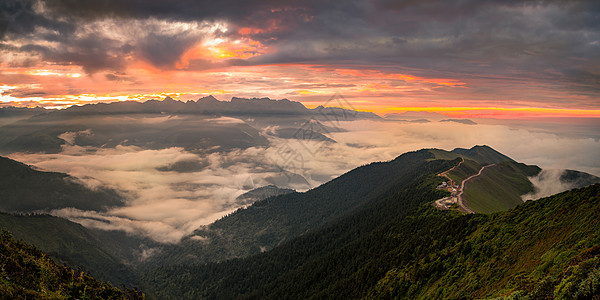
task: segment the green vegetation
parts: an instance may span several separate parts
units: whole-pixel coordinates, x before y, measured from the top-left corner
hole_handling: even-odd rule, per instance
[[[292,297],[296,298],[321,297],[325,295],[335,295],[340,298],[357,297],[358,290],[350,287],[362,288],[368,283],[375,284],[379,278],[385,275],[385,270],[377,264],[395,260],[393,256],[385,255],[387,251],[397,246],[397,242],[389,243],[385,241],[389,228],[399,220],[410,218],[414,211],[421,203],[442,197],[445,193],[435,190],[438,178],[434,175],[452,166],[452,162],[442,160],[426,161],[431,157],[425,150],[405,155],[392,162],[380,164],[380,167],[404,165],[401,180],[381,191],[364,206],[353,213],[312,232],[306,233],[265,253],[247,259],[227,261],[219,264],[195,265],[179,265],[162,267],[151,270],[144,275],[144,286],[160,298],[175,299],[214,298],[231,299],[241,295],[253,298],[271,298]],[[407,255],[411,255],[414,244],[404,244]],[[361,172],[372,171],[372,168],[364,168]],[[406,230],[416,230],[413,225]],[[351,172],[347,174],[364,175]],[[368,178],[360,176],[354,179]],[[372,265],[368,262],[379,262]]]
[[[461,165],[447,174],[456,184],[460,185],[462,181],[477,173],[485,165],[490,165],[478,176],[470,180],[464,187],[464,196],[466,205],[474,211],[482,213],[491,213],[510,209],[522,203],[521,196],[534,191],[534,187],[528,178],[539,173],[541,169],[536,166],[530,166],[518,163],[486,146],[477,146],[470,149],[457,148],[451,152],[434,149],[428,150],[440,159],[455,159],[455,157],[461,157],[465,159]],[[589,184],[594,176],[585,173],[577,174],[568,173],[567,179],[575,182],[588,184],[574,184],[578,186],[583,186]],[[589,175],[589,178],[582,175]]]
[[[477,298],[506,295],[516,292],[522,296],[528,294],[534,299],[577,299],[576,293],[591,295],[600,293],[600,285],[591,285],[600,264],[600,221],[596,217],[600,212],[600,184],[591,187],[567,192],[535,202],[528,202],[510,211],[488,216],[482,215],[475,217],[471,226],[474,231],[464,238],[455,240],[452,244],[422,257],[413,264],[390,270],[370,292],[370,296],[403,295],[407,298]],[[457,220],[451,220],[446,226],[454,226]]]
[[[133,250],[139,249],[142,244],[152,245],[150,241],[127,236],[123,233],[92,230],[62,218],[46,215],[13,215],[0,213],[0,227],[9,231],[17,238],[34,245],[60,262],[75,267],[80,267],[85,270],[92,273],[95,277],[115,283],[131,285],[137,285],[137,279],[132,269],[126,263],[136,263],[139,259],[139,255]]]
[[[450,152],[455,153],[471,159],[484,165],[489,164],[507,162],[505,161],[515,162],[512,159],[504,155],[490,147],[486,145],[479,146],[479,145],[468,149],[460,148],[456,148]]]
[[[457,158],[464,157],[464,156],[451,152],[439,149],[428,149],[428,151],[434,155],[434,156],[435,157],[430,160],[436,159],[449,160],[453,160]]]
[[[69,207],[78,208],[84,210],[101,210],[107,207],[122,205],[121,197],[115,191],[100,188],[93,191],[66,174],[53,172],[43,172],[35,170],[25,164],[0,156],[0,211],[7,212],[29,212],[39,210],[48,210]]]
[[[439,211],[431,205],[433,201],[446,196],[447,192],[435,189],[441,179],[436,175],[466,160],[450,174],[458,180],[477,173],[482,165],[496,164],[467,185],[467,201],[482,199],[480,210],[493,210],[516,205],[516,197],[532,189],[527,177],[539,172],[539,168],[516,163],[512,160],[498,161],[504,156],[494,154],[492,148],[481,146],[477,151],[459,150],[460,154],[438,150],[423,150],[404,154],[389,162],[374,163],[357,168],[317,188],[304,193],[291,193],[267,198],[237,211],[194,233],[205,239],[188,237],[177,245],[162,245],[116,233],[91,230],[66,220],[46,215],[18,215],[0,214],[0,226],[10,229],[16,237],[36,245],[54,257],[73,266],[81,266],[99,278],[121,283],[141,285],[159,299],[239,298],[268,299],[295,298],[347,298],[464,299],[493,297],[543,299],[586,299],[599,294],[600,256],[600,184],[537,201],[524,203],[510,210],[492,214],[463,214],[456,211]],[[140,259],[142,250],[151,248],[155,254],[145,260]],[[569,172],[566,176],[574,182],[581,177]]]
[[[449,172],[448,175],[455,183],[460,186],[461,182],[472,175],[477,174],[480,169],[482,165],[479,163],[469,159],[465,159],[463,163],[455,169]]]
[[[475,177],[464,186],[466,205],[470,208],[477,212],[485,213],[489,213],[507,210],[523,203],[521,195],[533,192],[534,188],[528,177],[532,175],[528,170],[527,166],[523,165],[520,166],[512,162],[505,162],[488,167],[483,171],[481,176]],[[529,171],[537,172],[539,169]]]
[[[160,298],[247,298],[278,299],[283,297],[300,298],[329,298],[465,299],[508,296],[529,296],[533,299],[587,299],[600,293],[598,278],[600,261],[600,185],[567,192],[534,202],[530,201],[512,210],[490,215],[463,215],[457,212],[438,211],[429,204],[440,195],[432,190],[435,178],[426,175],[436,168],[429,164],[428,169],[409,185],[354,214],[324,228],[299,237],[269,252],[245,259],[195,266],[173,266],[155,269],[145,276],[147,287],[153,287]]]
[[[392,190],[397,190],[413,181],[416,172],[421,172],[429,159],[433,158],[432,154],[425,150],[404,154],[389,162],[371,164],[357,168],[319,187],[304,193],[294,193],[272,197],[255,203],[246,209],[241,209],[215,222],[207,228],[196,231],[196,235],[207,237],[210,242],[187,239],[176,245],[165,246],[162,253],[151,258],[149,263],[164,265],[218,261],[257,254],[273,248],[310,231],[331,223],[354,212],[363,206],[382,197]],[[446,167],[438,169],[441,171],[459,163],[448,161],[433,161]]]
[[[107,283],[99,281],[80,271],[76,271],[65,266],[59,266],[45,254],[33,246],[14,240],[10,232],[4,231],[0,234],[0,297],[4,299],[145,299],[144,293],[133,289],[120,290]]]

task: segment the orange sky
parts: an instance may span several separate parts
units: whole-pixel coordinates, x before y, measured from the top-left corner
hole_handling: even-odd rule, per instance
[[[482,80],[467,78],[463,80],[447,78],[419,76],[408,73],[386,73],[376,70],[360,70],[321,65],[288,64],[244,67],[225,67],[203,71],[175,70],[159,70],[142,61],[135,61],[128,73],[136,77],[126,76],[111,78],[105,74],[87,74],[80,67],[42,65],[29,68],[14,68],[4,65],[2,73],[3,82],[0,86],[3,105],[60,107],[95,102],[160,99],[167,96],[184,101],[193,100],[208,95],[213,95],[221,100],[228,100],[231,96],[285,98],[302,102],[308,107],[315,107],[325,102],[336,93],[342,94],[354,109],[374,112],[380,114],[407,111],[430,111],[456,117],[524,118],[533,117],[600,117],[600,109],[562,107],[555,105],[545,105],[531,102],[519,95],[512,100],[496,95],[478,95],[471,92]],[[230,49],[223,49],[210,53],[220,57],[212,57],[216,61],[225,58],[222,53],[245,56],[245,48],[236,45]],[[180,64],[185,64],[196,50],[192,49],[183,56]],[[558,94],[564,98],[578,98],[567,93]],[[6,93],[22,93],[16,97]]]
[[[265,97],[300,101],[308,107],[318,106],[337,93],[343,95],[354,109],[383,114],[410,110],[439,112],[456,117],[528,118],[537,117],[600,117],[600,94],[597,87],[597,78],[600,65],[598,32],[588,27],[588,35],[573,31],[576,21],[590,16],[563,15],[566,24],[535,22],[529,20],[553,20],[558,13],[553,4],[513,6],[500,2],[469,8],[433,1],[427,9],[418,5],[406,11],[408,6],[390,7],[376,1],[372,3],[345,2],[321,6],[317,3],[260,4],[250,1],[241,8],[224,7],[207,9],[220,17],[197,14],[206,8],[192,2],[177,7],[156,5],[155,10],[137,16],[135,9],[145,10],[131,1],[131,11],[111,11],[111,7],[82,6],[75,10],[56,2],[56,12],[43,0],[14,14],[0,45],[0,105],[60,108],[84,103],[155,99],[170,96],[175,99],[190,100],[209,95],[225,100],[235,97]],[[20,23],[19,14],[37,15],[39,24]],[[438,12],[452,11],[461,18],[440,18]],[[487,18],[498,13],[496,20],[505,21],[501,27]],[[161,14],[170,11],[170,18]]]

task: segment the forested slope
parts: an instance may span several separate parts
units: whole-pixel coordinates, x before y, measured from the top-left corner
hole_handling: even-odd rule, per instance
[[[0,212],[30,212],[38,210],[49,210],[70,207],[86,210],[102,210],[108,207],[123,205],[123,199],[113,190],[102,188],[93,189],[88,188],[74,178],[64,173],[52,172],[44,172],[35,170],[29,166],[11,159],[0,156]]]
[[[35,246],[61,263],[65,263],[72,267],[79,267],[96,277],[117,284],[125,284],[129,286],[137,285],[137,278],[132,266],[140,261],[140,247],[144,245],[153,246],[152,241],[127,235],[122,233],[89,229],[81,225],[62,218],[46,215],[15,215],[0,213],[0,229],[5,229],[9,231],[17,238]]]
[[[535,202],[528,202],[512,210],[490,215],[463,215],[456,212],[436,211],[429,203],[439,196],[432,187],[433,178],[427,176],[439,171],[439,160],[423,168],[423,173],[414,175],[415,180],[357,213],[321,230],[300,237],[267,253],[245,259],[234,260],[218,264],[161,268],[147,274],[146,283],[160,291],[159,296],[167,298],[193,298],[201,296],[212,298],[308,298],[312,297],[373,298],[404,298],[408,299],[447,298],[462,299],[490,297],[517,293],[561,298],[588,297],[599,292],[598,277],[600,257],[600,184],[567,192]]]
[[[256,254],[282,244],[291,239],[335,221],[351,213],[375,199],[380,199],[391,189],[397,189],[413,181],[415,172],[420,173],[427,160],[434,159],[433,155],[426,150],[406,153],[389,162],[378,162],[357,168],[333,180],[305,193],[294,193],[273,197],[257,202],[245,209],[241,209],[217,221],[208,227],[198,230],[195,234],[207,237],[210,242],[200,242],[189,239],[177,245],[165,248],[162,255],[154,256],[153,261],[158,264],[200,263],[210,261],[217,261]],[[437,163],[449,168],[458,161],[440,161]]]
[[[99,281],[81,271],[77,271],[65,266],[58,265],[48,256],[33,246],[15,240],[9,232],[3,231],[0,235],[0,298],[5,299],[144,299],[145,295],[141,292],[127,289],[122,291],[104,282]]]

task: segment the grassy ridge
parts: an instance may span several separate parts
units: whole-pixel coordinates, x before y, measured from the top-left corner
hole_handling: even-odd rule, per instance
[[[470,149],[457,148],[451,152],[435,149],[428,150],[437,158],[449,160],[460,156],[465,159],[463,163],[455,169],[449,172],[448,176],[456,183],[460,185],[462,181],[478,173],[482,166],[494,164],[483,171],[481,175],[474,178],[467,183],[464,188],[464,196],[466,205],[473,210],[480,213],[491,213],[510,209],[522,203],[521,195],[533,192],[534,188],[528,177],[537,174],[542,170],[536,166],[530,166],[518,163],[511,159],[486,146],[477,146]]]
[[[448,175],[456,184],[460,185],[461,182],[472,175],[477,174],[480,169],[482,165],[479,163],[469,159],[465,159],[463,163],[455,169],[448,173]]]
[[[521,195],[534,191],[534,189],[526,174],[512,163],[507,162],[499,164],[486,168],[480,176],[474,178],[464,185],[466,205],[477,212],[486,213],[490,213],[510,209],[522,203]]]

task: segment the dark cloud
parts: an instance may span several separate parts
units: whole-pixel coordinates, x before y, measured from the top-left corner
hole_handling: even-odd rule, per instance
[[[35,0],[5,0],[0,3],[0,38],[10,37],[13,36],[17,37],[33,33],[37,27],[40,27],[55,30],[63,34],[68,34],[73,32],[74,28],[73,24],[63,21],[59,21],[55,19],[49,18],[35,9],[39,2]],[[52,39],[52,36],[46,36],[46,38]]]
[[[139,53],[148,61],[155,66],[162,68],[173,68],[176,63],[184,52],[195,43],[195,40],[182,38],[177,36],[163,35],[159,35],[151,33],[139,43]]]

